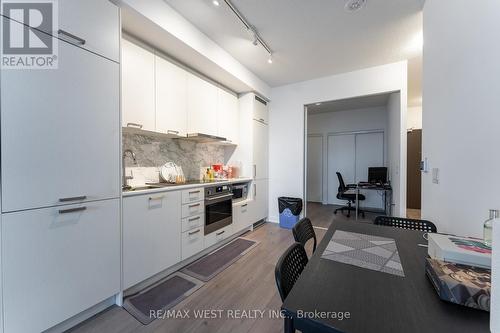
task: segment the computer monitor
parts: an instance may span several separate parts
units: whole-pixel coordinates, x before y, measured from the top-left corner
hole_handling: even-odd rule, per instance
[[[368,182],[371,183],[380,183],[384,184],[387,183],[387,167],[369,167],[368,170]]]

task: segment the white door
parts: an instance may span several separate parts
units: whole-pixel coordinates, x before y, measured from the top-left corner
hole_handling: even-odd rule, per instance
[[[351,184],[355,182],[355,134],[347,134],[345,135],[329,135],[328,138],[328,201],[329,204],[337,204],[342,205],[346,204],[346,201],[338,200],[336,196],[338,192],[339,182],[336,172],[340,172],[346,185]]]
[[[4,212],[18,210],[51,206],[68,203],[67,198],[79,197],[83,200],[95,200],[118,197],[120,192],[119,161],[119,64],[66,43],[59,43],[59,68],[55,70],[14,70],[2,71],[1,82],[1,114],[2,208]]]
[[[268,132],[268,125],[263,123],[259,121],[253,120],[253,156],[254,168],[253,173],[254,179],[268,179],[268,159],[269,161],[268,140],[269,135]]]
[[[143,130],[151,131],[155,131],[155,61],[154,54],[137,45],[122,38],[122,127],[128,127],[139,128]]]
[[[156,56],[156,132],[185,136],[187,133],[187,79],[188,73],[183,69],[160,57]]]
[[[149,195],[127,197],[123,199],[123,282],[126,289],[160,272],[177,263],[181,260],[181,191],[175,191]]]
[[[22,211],[2,215],[2,252],[4,323],[5,332],[41,332],[75,315],[120,292],[120,199],[114,199],[69,206]],[[30,318],[26,319],[27,312]]]
[[[188,73],[188,133],[199,133],[213,135],[217,135],[217,87],[214,85],[192,74]]]
[[[368,181],[368,167],[384,167],[384,135],[381,131],[376,133],[368,133],[356,134],[356,183],[362,181]],[[378,208],[383,209],[383,197],[378,192],[371,190],[362,191],[366,198],[363,202],[360,203],[362,207]]]
[[[239,107],[238,98],[234,95],[218,87],[217,115],[218,136],[226,138],[229,143],[238,144],[239,122]]]
[[[311,136],[313,135],[307,137],[307,200],[313,202],[323,202],[323,136]]]

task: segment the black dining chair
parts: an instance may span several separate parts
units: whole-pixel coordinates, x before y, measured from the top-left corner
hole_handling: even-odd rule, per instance
[[[374,222],[375,225],[379,225],[388,226],[405,229],[413,230],[417,230],[432,233],[437,233],[437,228],[435,224],[429,221],[425,220],[412,219],[396,217],[384,216],[377,216]]]
[[[292,289],[308,262],[308,258],[305,250],[302,244],[298,242],[296,242],[288,248],[280,258],[277,263],[275,269],[275,277],[278,291],[283,302]],[[293,319],[287,316],[284,320],[284,332],[286,333],[295,332],[293,321]]]
[[[293,227],[292,231],[295,241],[301,243],[304,247],[308,240],[313,239],[313,253],[315,252],[317,244],[317,240],[315,232],[312,224],[310,219],[306,217],[302,219]]]

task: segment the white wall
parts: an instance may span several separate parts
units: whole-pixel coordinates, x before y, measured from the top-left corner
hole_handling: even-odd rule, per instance
[[[321,134],[323,138],[323,203],[327,205],[328,195],[328,191],[337,191],[337,188],[332,189],[328,187],[328,161],[327,154],[328,146],[327,142],[328,138],[328,134],[350,132],[363,131],[382,130],[386,133],[387,121],[387,112],[386,107],[375,107],[371,108],[331,112],[309,115],[307,121],[307,126],[308,134]],[[346,203],[342,201],[341,203]]]
[[[407,169],[406,165],[407,153],[407,138],[406,119],[405,114],[401,114],[401,93],[394,93],[390,95],[387,108],[388,116],[388,123],[387,127],[388,137],[388,173],[392,188],[392,208],[391,212],[393,216],[406,217],[406,173]]]
[[[439,184],[432,183],[432,173],[424,173],[422,177],[422,217],[436,223],[440,231],[455,234],[482,237],[482,227],[490,208],[500,209],[500,136],[498,128],[500,124],[500,47],[498,36],[500,29],[500,0],[471,1],[467,0],[427,0],[424,7],[423,149],[423,157],[428,158],[430,168],[439,168]]]
[[[277,197],[283,195],[294,196],[303,198],[304,186],[304,105],[322,101],[328,101],[397,91],[401,91],[401,112],[406,115],[407,105],[407,61],[395,63],[327,77],[311,80],[271,89],[270,118],[270,203],[269,221],[278,221]],[[402,161],[405,166],[407,161]]]
[[[407,114],[407,129],[422,129],[422,107],[420,106],[414,106],[412,107],[408,107]]]

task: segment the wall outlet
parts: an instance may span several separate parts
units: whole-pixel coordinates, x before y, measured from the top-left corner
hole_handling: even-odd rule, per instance
[[[435,184],[439,184],[439,169],[437,168],[432,168],[432,182]]]

